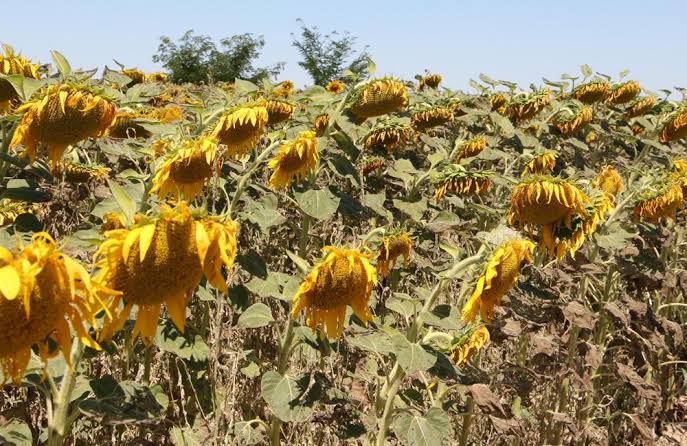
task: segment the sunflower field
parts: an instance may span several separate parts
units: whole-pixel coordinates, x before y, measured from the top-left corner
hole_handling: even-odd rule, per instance
[[[33,445],[510,445],[687,445],[687,211],[687,102],[676,92],[651,93],[626,75],[607,76],[583,65],[579,74],[525,89],[481,75],[468,93],[443,87],[441,74],[427,73],[409,81],[376,74],[371,61],[365,78],[353,76],[298,90],[290,80],[176,85],[163,74],[124,68],[99,73],[73,70],[66,58],[54,50],[52,64],[38,65],[7,45],[0,56],[0,415],[0,444]]]

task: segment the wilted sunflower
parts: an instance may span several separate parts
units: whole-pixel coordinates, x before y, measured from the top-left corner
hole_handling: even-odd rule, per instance
[[[34,205],[25,202],[4,198],[6,199],[0,199],[0,226],[3,226],[12,224],[18,216],[27,213],[32,213],[34,209]]]
[[[292,95],[294,90],[294,86],[293,82],[289,80],[285,80],[280,83],[272,92],[275,97],[282,97],[287,98]]]
[[[372,128],[363,138],[363,143],[366,149],[371,150],[378,148],[383,149],[390,153],[404,146],[410,138],[412,134],[411,128],[406,124],[394,121],[381,121]]]
[[[554,169],[556,162],[556,152],[546,151],[535,156],[525,167],[521,175],[523,177],[534,174],[550,174]]]
[[[108,167],[101,165],[90,165],[77,162],[67,161],[58,162],[53,170],[53,176],[58,179],[74,184],[83,183],[87,183],[93,181],[103,181],[108,177],[110,170]]]
[[[593,116],[591,107],[587,106],[581,106],[580,103],[570,102],[554,115],[552,122],[559,132],[565,136],[571,136],[575,135],[586,125],[591,121]]]
[[[571,94],[571,97],[585,104],[590,105],[605,99],[610,89],[610,85],[607,81],[598,80],[596,81],[591,81],[580,85],[575,88]]]
[[[381,239],[376,258],[376,264],[377,270],[382,277],[387,277],[392,269],[394,268],[399,257],[403,255],[404,263],[404,267],[408,266],[410,259],[410,251],[413,243],[409,233],[404,231],[395,231],[386,236]]]
[[[126,111],[118,111],[112,124],[108,129],[106,133],[109,137],[117,139],[136,138],[141,138],[145,139],[150,137],[152,133],[140,124],[142,118],[140,114]]]
[[[4,54],[0,54],[0,74],[5,75],[20,75],[29,78],[36,79],[40,79],[39,65],[31,63],[28,59],[14,53],[14,50],[9,45],[3,45]],[[12,103],[20,98],[11,83],[5,79],[0,79],[0,114],[9,111],[12,107]]]
[[[181,202],[173,208],[162,206],[158,217],[144,221],[129,229],[121,229],[105,232],[106,239],[99,247],[95,256],[99,270],[94,281],[122,293],[109,304],[109,310],[113,315],[113,320],[105,324],[101,334],[103,339],[108,339],[115,332],[121,329],[128,318],[133,305],[138,305],[138,315],[133,331],[133,338],[140,335],[145,345],[150,345],[154,339],[162,303],[166,304],[170,318],[180,331],[184,330],[187,304],[203,276],[216,288],[226,293],[228,288],[222,275],[222,263],[229,269],[233,265],[237,248],[236,236],[239,226],[237,222],[193,215],[185,202]]]
[[[384,78],[369,81],[360,86],[351,94],[349,110],[359,121],[363,121],[368,118],[379,116],[398,111],[400,111],[406,107],[408,103],[408,97],[406,87],[401,81],[391,78]]]
[[[105,307],[101,299],[108,291],[93,284],[87,272],[77,261],[58,251],[55,241],[45,231],[34,235],[31,242],[20,251],[12,252],[0,246],[0,366],[6,378],[11,378],[16,385],[20,382],[28,365],[33,345],[37,345],[39,353],[45,364],[50,356],[50,341],[54,342],[57,348],[62,351],[65,361],[70,362],[72,338],[71,332],[72,328],[83,344],[95,349],[100,349],[97,343],[92,339],[84,325],[84,321],[95,327],[95,315]]]
[[[687,173],[687,162],[683,159],[674,159],[672,162],[673,167],[676,172],[683,174]]]
[[[454,362],[455,366],[459,366],[465,362],[471,357],[481,350],[483,346],[487,344],[490,340],[489,332],[485,325],[480,325],[477,327],[471,327],[461,336],[456,339],[449,348],[447,352]]]
[[[166,83],[169,81],[169,77],[166,73],[158,72],[151,72],[153,73],[146,74],[145,77],[145,81],[148,82],[153,82]]]
[[[216,143],[211,138],[201,138],[192,140],[183,140],[174,151],[167,154],[163,162],[157,168],[154,175],[152,193],[156,193],[159,197],[164,198],[170,195],[177,199],[192,200],[202,193],[204,187],[213,175],[213,167],[217,158],[218,148]]]
[[[480,195],[485,193],[490,189],[492,182],[489,177],[493,174],[488,171],[468,171],[463,166],[452,164],[444,167],[442,171],[432,176],[432,182],[436,188],[434,196],[434,200],[437,202],[447,193],[453,193],[459,195]]]
[[[9,147],[15,148],[23,143],[25,152],[33,162],[36,157],[37,149],[41,146],[46,146],[50,162],[54,165],[62,156],[67,147],[89,137],[100,137],[112,123],[116,114],[116,107],[111,101],[90,88],[71,84],[49,86],[40,98],[26,103],[17,110],[23,114]]]
[[[437,89],[441,82],[443,78],[440,74],[428,74],[430,75],[423,76],[420,81],[418,88],[421,92],[426,87],[433,89]]]
[[[664,179],[664,181],[660,181],[650,188],[641,194],[634,207],[633,216],[634,220],[645,220],[654,223],[659,223],[661,219],[673,219],[676,211],[683,206],[683,184],[679,181],[671,181]]]
[[[483,321],[489,322],[493,319],[495,306],[499,305],[503,297],[513,285],[517,284],[521,262],[526,261],[532,262],[531,254],[534,248],[534,244],[528,240],[520,239],[512,239],[500,245],[485,266],[482,274],[479,278],[473,293],[466,303],[462,310],[462,320],[467,323],[474,321],[479,312]]]
[[[597,133],[593,130],[588,130],[585,136],[585,142],[586,144],[590,144],[596,141],[598,137]]]
[[[106,212],[102,218],[103,222],[101,225],[100,230],[103,234],[108,231],[119,229],[124,229],[126,226],[126,217],[124,214],[117,212]]]
[[[479,155],[487,146],[486,139],[482,136],[476,136],[462,143],[461,147],[456,157],[455,162],[457,163],[461,160],[466,158],[470,158]]]
[[[302,131],[296,139],[281,146],[276,156],[268,162],[268,167],[273,170],[272,174],[269,181],[269,187],[276,190],[286,188],[295,180],[300,181],[309,173],[314,171],[317,165],[319,158],[318,144],[317,140],[316,133],[312,131]]]
[[[170,106],[154,108],[143,115],[144,118],[160,122],[161,123],[169,123],[177,121],[183,119],[183,111],[180,106],[175,105]]]
[[[313,331],[319,331],[321,337],[327,336],[330,340],[338,338],[343,332],[347,306],[351,306],[354,314],[366,325],[373,318],[368,305],[373,287],[376,282],[376,272],[369,260],[371,255],[355,249],[338,248],[331,246],[326,246],[321,250],[327,255],[310,272],[301,284],[292,302],[291,318],[295,318],[305,309],[306,323]]]
[[[318,137],[324,136],[324,134],[330,122],[330,116],[327,114],[322,114],[317,116],[314,122],[314,131]]]
[[[146,82],[146,74],[142,71],[135,68],[130,69],[122,69],[121,74],[130,78],[130,82],[125,86],[130,87],[139,84]]]
[[[647,96],[643,97],[638,97],[633,100],[628,106],[625,111],[625,117],[628,119],[642,115],[646,113],[656,105],[656,98],[653,96]]]
[[[508,99],[506,95],[502,93],[494,93],[490,98],[491,110],[502,114],[505,112],[506,106],[508,102]]]
[[[169,152],[175,146],[175,142],[174,138],[170,137],[163,137],[163,138],[156,140],[152,142],[150,147],[155,158],[157,158]]]
[[[444,101],[440,101],[443,105],[453,113],[454,117],[459,117],[464,116],[468,113],[464,109],[464,105],[472,106],[473,104],[471,102],[465,103],[460,99],[456,97],[452,97]]]
[[[362,161],[360,171],[362,176],[367,176],[381,168],[385,167],[386,163],[385,159],[380,157],[370,157],[372,158],[367,158]]]
[[[325,89],[330,93],[334,95],[338,94],[344,91],[345,89],[345,84],[339,80],[332,80],[326,85]]]
[[[635,81],[629,81],[617,84],[612,87],[605,100],[605,105],[617,105],[624,104],[632,100],[640,93],[641,89],[640,84]]]
[[[263,133],[269,119],[267,109],[262,101],[255,103],[242,105],[229,110],[221,117],[214,130],[212,135],[218,142],[227,146],[229,157],[239,157],[244,155],[254,149]]]
[[[680,139],[687,138],[687,102],[684,102],[671,113],[663,120],[664,123],[660,131],[659,139],[663,144],[671,141],[675,141]]]
[[[424,132],[432,128],[452,122],[454,118],[453,113],[448,109],[444,107],[434,107],[428,105],[420,108],[416,112],[411,115],[412,126],[419,132]]]
[[[599,189],[614,198],[621,192],[624,190],[623,180],[617,170],[611,166],[604,166],[595,179],[591,182],[592,187]]]
[[[645,128],[641,123],[635,122],[630,127],[632,132],[634,136],[640,136],[644,134]]]
[[[292,115],[294,111],[294,107],[289,103],[284,101],[274,100],[268,100],[265,105],[268,115],[268,125],[272,125],[280,123],[289,119]]]
[[[546,88],[538,92],[530,93],[520,93],[514,96],[509,102],[504,113],[517,124],[531,119],[543,110],[550,102],[550,90]]]

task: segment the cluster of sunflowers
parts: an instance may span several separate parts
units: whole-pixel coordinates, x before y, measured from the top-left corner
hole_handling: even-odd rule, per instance
[[[358,326],[379,322],[372,303],[375,290],[396,284],[402,268],[413,268],[411,251],[425,230],[423,218],[410,219],[396,201],[418,204],[431,195],[436,209],[467,221],[482,211],[481,230],[505,224],[521,231],[479,253],[470,296],[459,300],[463,329],[450,334],[452,341],[443,347],[457,367],[478,354],[490,340],[489,327],[502,300],[518,281],[523,262],[543,269],[547,258],[561,262],[578,251],[606,225],[625,216],[644,225],[660,224],[683,209],[687,183],[687,163],[679,158],[680,141],[687,137],[687,105],[641,95],[641,86],[635,81],[615,83],[600,77],[556,94],[548,88],[527,92],[483,90],[481,95],[470,95],[439,88],[442,78],[437,74],[418,75],[419,85],[389,77],[367,79],[357,83],[333,80],[324,86],[297,92],[292,82],[265,83],[244,91],[240,85],[196,87],[170,85],[166,75],[130,69],[120,72],[131,80],[125,86],[61,71],[58,83],[47,81],[38,66],[7,47],[0,60],[0,103],[3,143],[17,161],[26,156],[28,162],[0,165],[0,179],[30,175],[30,164],[48,163],[55,183],[89,184],[107,181],[120,206],[124,180],[132,177],[144,184],[143,198],[132,207],[104,214],[98,224],[102,235],[91,255],[76,259],[66,254],[58,235],[39,232],[12,247],[0,248],[0,363],[5,379],[22,382],[34,346],[44,364],[60,350],[69,362],[73,332],[82,344],[96,350],[125,329],[149,347],[154,343],[163,304],[169,319],[183,332],[194,293],[203,280],[226,295],[240,244],[242,196],[271,193],[291,204],[303,193],[348,177],[367,193],[381,197],[388,224],[375,229],[360,216],[359,226],[372,230],[363,241],[343,246],[320,246],[324,256],[305,276],[292,299],[289,325],[304,314],[306,326],[331,342],[341,337],[349,324],[349,306]],[[594,153],[612,152],[614,132],[635,143],[630,149],[635,167],[617,164],[580,172],[566,165]],[[0,203],[0,225],[9,230],[19,214],[32,213],[38,204],[4,197]],[[22,97],[8,75],[46,81],[28,97]],[[664,166],[638,178],[638,173],[652,158],[646,154],[657,147]],[[613,133],[602,131],[598,119],[613,117]],[[145,93],[134,101],[125,93],[138,84]],[[305,249],[311,240],[306,223],[302,223]],[[126,328],[135,305],[137,310],[133,327]],[[505,196],[508,207],[499,207],[499,199]],[[586,147],[590,154],[570,153]]]

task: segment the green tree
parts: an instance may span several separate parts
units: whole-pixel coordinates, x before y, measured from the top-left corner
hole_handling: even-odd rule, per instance
[[[209,36],[195,35],[193,30],[189,30],[176,42],[166,36],[161,37],[157,53],[153,57],[153,62],[160,63],[168,70],[172,82],[181,83],[187,82],[196,83],[218,81],[230,82],[237,78],[255,81],[264,77],[275,77],[283,70],[284,63],[279,63],[266,67],[256,67],[255,62],[259,57],[265,44],[264,38],[247,33],[221,39],[218,46]]]
[[[340,34],[335,31],[325,35],[319,32],[318,28],[305,25],[302,20],[298,20],[300,27],[300,36],[296,37],[292,33],[293,44],[299,51],[302,57],[298,64],[308,72],[315,84],[324,86],[331,80],[342,78],[347,70],[360,74],[366,72],[369,56],[366,46],[360,52],[355,49],[356,38],[347,32]]]

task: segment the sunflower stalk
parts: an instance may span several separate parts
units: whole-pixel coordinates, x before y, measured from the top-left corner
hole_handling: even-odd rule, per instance
[[[48,446],[61,446],[68,435],[72,424],[78,415],[78,409],[75,409],[75,413],[70,413],[69,408],[72,394],[74,390],[76,383],[77,370],[85,349],[84,345],[77,339],[72,350],[71,365],[67,364],[65,370],[58,394],[52,394],[52,416],[48,421]]]
[[[234,214],[240,198],[245,189],[246,185],[252,174],[257,168],[270,154],[272,150],[280,144],[280,140],[274,142],[265,148],[248,168],[237,184],[235,192],[228,211],[228,216],[232,217]]]
[[[283,375],[288,367],[290,354],[292,350],[295,337],[294,332],[295,323],[293,318],[289,317],[288,322],[283,335],[278,357],[277,372],[281,375]],[[280,436],[282,421],[273,413],[270,425],[270,446],[279,446],[280,442]]]

